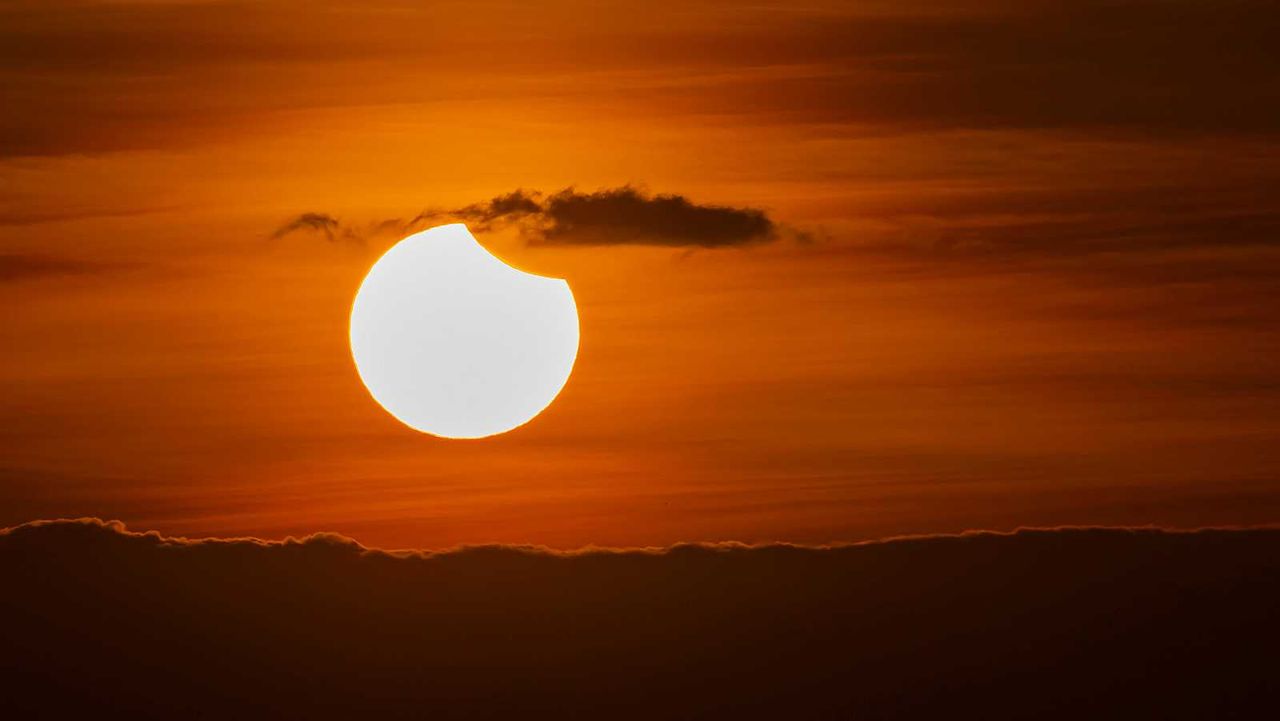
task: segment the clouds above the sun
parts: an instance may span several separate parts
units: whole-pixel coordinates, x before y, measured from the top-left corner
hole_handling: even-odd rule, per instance
[[[1113,129],[1151,133],[1270,133],[1280,120],[1280,62],[1272,48],[1280,17],[1274,3],[1246,0],[1215,4],[1145,0],[1130,3],[973,0],[919,4],[818,2],[782,9],[703,2],[616,7],[584,17],[575,1],[520,8],[500,3],[412,7],[386,0],[345,7],[280,0],[250,3],[88,3],[61,1],[6,3],[0,11],[0,55],[9,71],[0,81],[0,95],[24,100],[0,110],[0,155],[37,155],[180,146],[262,127],[254,118],[337,107],[496,97],[535,99],[550,93],[564,101],[668,114],[717,114],[750,124],[851,124],[925,128]],[[674,6],[691,7],[677,27],[662,19]],[[599,83],[600,74],[625,80],[625,93],[614,83]],[[398,67],[432,72],[392,73]]]
[[[657,171],[618,160],[607,173],[581,173],[597,149],[537,165],[555,171],[555,182],[524,172],[439,203],[423,192],[427,215],[516,226],[530,244],[570,246],[632,244],[696,248],[756,245],[817,225],[768,198],[795,193],[793,205],[819,203],[837,241],[940,257],[1038,257],[1186,247],[1275,246],[1280,217],[1270,199],[1280,187],[1273,129],[1280,126],[1280,62],[1270,40],[1280,29],[1275,3],[1241,0],[1221,4],[957,0],[923,4],[818,2],[780,9],[706,2],[658,4],[645,11],[616,6],[585,19],[574,1],[519,8],[500,3],[418,8],[384,0],[343,8],[283,0],[254,3],[84,3],[8,3],[0,11],[0,54],[9,69],[0,86],[0,157],[163,152],[288,136],[327,138],[301,151],[332,162],[335,174],[354,162],[336,151],[399,108],[422,121],[417,137],[445,136],[436,112],[465,128],[486,110],[503,118],[502,130],[475,134],[476,144],[509,143],[484,162],[500,166],[542,141],[547,126],[618,138],[618,148],[645,150],[656,143],[618,122],[672,134],[718,132],[743,163],[717,170],[718,183],[758,182],[751,173],[777,176],[777,189],[745,195],[657,177],[681,161],[656,154]],[[338,243],[394,238],[413,229],[414,206],[393,222],[323,199],[314,206],[287,205],[276,234],[308,233]],[[793,133],[796,143],[772,153],[732,132]],[[693,8],[678,29],[659,19],[676,6]],[[662,190],[650,195],[617,184],[632,176]],[[401,153],[429,163],[441,154],[410,147]],[[697,140],[698,161],[709,163],[714,144]],[[560,187],[578,186],[541,195],[512,188]],[[797,154],[810,145],[824,150],[816,158]],[[859,171],[824,164],[840,157]],[[337,145],[320,130],[340,128]]]
[[[429,211],[418,218],[455,217],[486,227],[514,223],[531,242],[553,245],[652,245],[713,248],[747,245],[778,239],[780,228],[763,209],[697,203],[680,194],[650,194],[631,185],[588,192],[569,187],[550,194],[520,190],[450,211]]]
[[[699,203],[679,194],[651,194],[632,185],[583,192],[571,187],[551,193],[518,189],[486,200],[450,209],[427,209],[407,221],[385,220],[360,228],[347,225],[327,213],[307,212],[290,219],[271,234],[276,239],[298,232],[312,232],[330,241],[407,233],[414,230],[446,222],[463,221],[478,232],[512,227],[531,245],[589,246],[638,245],[695,248],[717,248],[743,246],[769,242],[785,237],[806,238],[808,234],[779,225],[763,209]]]

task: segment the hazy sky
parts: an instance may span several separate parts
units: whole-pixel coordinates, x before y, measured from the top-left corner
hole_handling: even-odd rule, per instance
[[[749,4],[735,2],[369,3],[0,0],[0,526],[40,517],[96,515],[170,533],[265,536],[333,529],[372,545],[433,547],[485,541],[622,545],[711,540],[826,542],[910,533],[1070,523],[1198,525],[1274,522],[1280,510],[1280,16],[1271,2],[901,2]],[[568,279],[578,302],[583,337],[576,369],[561,397],[531,425],[486,441],[444,441],[410,431],[381,410],[358,381],[347,344],[347,314],[364,271],[422,212],[465,219],[487,247],[521,269]]]

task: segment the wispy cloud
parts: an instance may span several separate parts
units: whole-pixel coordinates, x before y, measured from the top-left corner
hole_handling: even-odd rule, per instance
[[[335,242],[341,239],[359,242],[360,238],[349,229],[344,227],[339,220],[328,214],[313,212],[305,212],[291,219],[280,226],[271,234],[271,238],[278,239],[297,232],[309,232],[318,234],[331,242]]]
[[[0,258],[0,282],[13,282],[43,278],[92,275],[119,269],[120,265],[85,261],[49,255],[33,254],[2,254]]]

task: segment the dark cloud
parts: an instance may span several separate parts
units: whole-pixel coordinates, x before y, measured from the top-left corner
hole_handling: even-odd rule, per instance
[[[332,243],[345,242],[355,244],[363,244],[372,239],[388,237],[399,238],[411,231],[426,216],[420,216],[407,224],[398,219],[390,219],[376,222],[361,226],[348,224],[329,214],[314,212],[306,212],[294,217],[280,226],[270,234],[270,239],[277,240],[296,233],[302,233],[321,236],[327,241]]]
[[[468,205],[453,212],[465,220],[486,224],[506,220],[516,220],[543,213],[545,209],[540,199],[540,192],[527,192],[522,189],[518,189],[509,193],[495,197],[486,202]]]
[[[445,221],[465,221],[472,230],[483,232],[502,227],[514,227],[528,243],[536,245],[650,245],[692,248],[715,248],[741,246],[772,241],[785,236],[808,240],[808,233],[778,225],[761,209],[695,203],[678,194],[649,194],[631,185],[583,193],[569,187],[551,194],[519,189],[483,201],[451,209],[434,208],[422,211],[407,222],[396,219],[383,220],[363,229],[349,226],[324,213],[305,213],[283,225],[271,235],[275,239],[302,230],[319,232],[329,240],[347,239],[359,242],[368,237],[400,236]]]
[[[36,254],[0,254],[0,282],[11,282],[42,278],[93,275],[117,269],[121,266]]]
[[[701,247],[721,247],[742,245],[775,239],[777,232],[775,224],[760,209],[694,204],[681,195],[646,195],[630,186],[591,193],[579,193],[569,188],[547,197],[543,210],[546,225],[538,230],[541,241],[550,244],[644,244]]]
[[[1237,185],[1181,191],[1164,186],[1085,189],[1004,188],[976,193],[927,194],[864,208],[865,219],[881,220],[874,229],[862,229],[839,238],[842,252],[891,254],[925,260],[958,259],[996,261],[1035,260],[1135,253],[1147,258],[1158,252],[1194,248],[1271,248],[1280,246],[1280,213],[1268,205],[1264,191],[1276,190],[1276,180],[1263,176],[1245,190]],[[788,238],[803,242],[813,240],[815,233],[775,221],[763,209],[697,203],[680,194],[651,194],[630,185],[587,192],[566,188],[549,194],[521,189],[455,208],[430,208],[405,221],[389,219],[363,227],[346,226],[327,214],[307,212],[276,231],[276,237],[301,229],[315,230],[331,240],[397,237],[434,224],[460,220],[479,232],[511,227],[532,245],[651,245],[692,248],[745,246]]]
[[[1259,717],[1279,689],[1269,660],[1280,637],[1280,530],[1057,529],[912,538],[846,546],[687,544],[664,549],[558,552],[526,547],[475,547],[437,553],[376,551],[332,533],[274,543],[251,538],[191,540],[128,532],[121,524],[90,520],[35,522],[1,532],[0,669],[7,683],[5,708],[24,717],[100,712],[139,717],[430,718],[1204,718]]]
[[[497,196],[489,200],[451,209],[430,208],[422,211],[404,226],[413,230],[445,220],[462,220],[475,230],[486,230],[497,224],[504,224],[520,221],[532,216],[540,216],[544,211],[541,192],[517,189],[509,193]]]
[[[554,245],[622,245],[626,244],[713,248],[745,245],[778,239],[781,228],[761,209],[693,203],[684,196],[675,194],[649,194],[630,185],[591,192],[580,192],[571,187],[548,195],[519,189],[484,202],[444,211],[427,211],[417,217],[416,222],[446,217],[464,220],[482,229],[498,224],[517,224],[530,243]]]
[[[283,224],[270,235],[274,239],[278,239],[299,231],[308,231],[321,234],[330,242],[343,238],[350,237],[338,220],[328,214],[312,212],[306,212],[295,217]]]

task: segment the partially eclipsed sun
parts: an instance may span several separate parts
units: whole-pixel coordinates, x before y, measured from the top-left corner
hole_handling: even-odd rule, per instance
[[[447,438],[479,438],[509,431],[531,420],[551,403],[569,379],[579,345],[579,326],[575,300],[566,281],[529,274],[510,267],[483,248],[462,223],[431,228],[402,240],[385,253],[370,270],[355,297],[350,320],[350,343],[358,373],[374,399],[398,420],[419,431]]]

